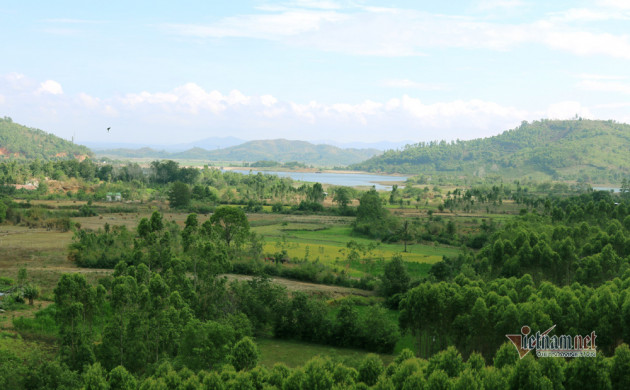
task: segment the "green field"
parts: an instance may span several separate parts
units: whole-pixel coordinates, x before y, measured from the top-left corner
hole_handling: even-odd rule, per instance
[[[336,362],[341,362],[348,366],[354,367],[358,367],[361,361],[368,353],[364,350],[345,348],[339,348],[335,347],[289,340],[273,339],[259,339],[256,341],[261,353],[261,358],[260,363],[270,369],[276,363],[283,363],[290,367],[295,367],[304,365],[307,361],[316,356],[320,356],[329,358]],[[378,354],[386,365],[392,362],[395,356],[386,354]]]
[[[327,225],[313,221],[312,223],[296,222],[284,222],[255,227],[254,231],[262,235],[265,241],[264,248],[265,253],[276,253],[285,250],[292,262],[307,260],[319,262],[337,269],[345,269],[350,276],[359,277],[369,273],[381,274],[385,261],[399,253],[408,266],[410,273],[415,276],[426,275],[432,264],[441,261],[443,256],[455,256],[460,253],[460,249],[446,246],[420,244],[408,245],[406,254],[402,244],[387,244],[352,234],[352,228],[348,225]],[[350,254],[351,250],[346,246],[349,241],[354,241],[358,244],[366,247],[371,244],[377,247],[367,252],[357,251],[358,257],[352,258]]]

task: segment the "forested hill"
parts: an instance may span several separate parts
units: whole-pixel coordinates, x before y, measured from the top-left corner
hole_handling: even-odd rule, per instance
[[[77,157],[92,156],[90,149],[82,145],[78,145],[38,129],[28,127],[15,123],[8,117],[0,118],[0,161],[11,159],[41,159],[46,160],[58,158]]]
[[[380,153],[378,149],[344,149],[329,145],[322,144],[318,145],[303,141],[296,141],[281,139],[274,140],[262,140],[246,142],[240,145],[214,150],[207,150],[200,148],[195,148],[182,152],[175,153],[159,152],[149,148],[135,150],[123,149],[96,151],[98,155],[122,157],[157,157],[175,159],[189,159],[228,162],[255,162],[264,160],[275,161],[282,163],[293,162],[319,166],[344,166],[362,161]]]
[[[498,175],[510,178],[529,176],[542,179],[579,180],[596,183],[618,183],[630,173],[630,125],[618,123],[614,121],[581,120],[543,120],[530,123],[524,122],[518,127],[493,137],[466,141],[421,143],[407,146],[401,150],[390,150],[381,155],[352,166],[351,168],[370,171],[431,174],[448,173],[456,175],[473,175],[477,176]]]

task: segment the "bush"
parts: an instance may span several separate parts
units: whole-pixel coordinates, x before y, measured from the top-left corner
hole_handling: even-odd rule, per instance
[[[260,353],[256,344],[248,337],[244,337],[233,346],[230,360],[232,364],[238,371],[251,369],[256,366],[260,357]]]

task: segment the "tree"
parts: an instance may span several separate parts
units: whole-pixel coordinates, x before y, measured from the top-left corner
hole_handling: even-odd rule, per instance
[[[112,390],[135,390],[137,387],[137,382],[134,376],[127,371],[123,366],[117,366],[109,373],[108,377],[109,389]]]
[[[83,380],[84,384],[83,389],[88,390],[108,390],[109,386],[105,377],[106,373],[98,362],[97,362],[87,368],[87,371],[83,375]]]
[[[382,237],[389,233],[389,226],[387,226],[387,219],[388,213],[383,207],[379,196],[375,189],[371,189],[363,194],[360,199],[360,203],[357,209],[357,216],[354,225],[354,230],[361,233],[374,237]]]
[[[324,201],[325,195],[322,185],[319,183],[315,183],[309,191],[308,189],[307,197],[309,201],[315,203],[320,203]]]
[[[213,229],[221,240],[223,240],[229,249],[232,245],[239,247],[243,244],[249,234],[250,225],[244,212],[240,208],[228,206],[223,206],[216,209],[210,219]]]
[[[172,184],[168,194],[170,208],[178,208],[185,207],[189,205],[191,200],[191,192],[188,186],[184,183],[180,181],[177,181]]]
[[[336,202],[341,209],[346,209],[351,200],[350,195],[350,190],[346,187],[337,187],[334,194],[333,201]]]
[[[260,357],[260,353],[256,344],[249,337],[244,337],[232,347],[231,360],[233,365],[238,371],[251,369],[256,366]]]
[[[384,368],[383,367],[383,363],[381,359],[378,355],[374,354],[368,354],[362,361],[359,367],[359,381],[364,383],[369,386],[373,386],[377,381]]]
[[[39,297],[39,292],[40,294],[39,288],[35,285],[28,283],[23,289],[23,296],[29,300],[29,305],[33,306],[33,300]]]
[[[386,264],[384,268],[384,273],[381,279],[381,292],[383,296],[390,297],[396,294],[401,294],[406,292],[409,286],[410,278],[401,255],[397,254],[392,257],[391,261]]]
[[[398,233],[399,233],[400,239],[403,241],[404,245],[404,251],[402,252],[406,253],[407,251],[407,245],[408,241],[411,241],[413,237],[410,230],[409,221],[405,220]]]
[[[630,349],[627,344],[622,344],[617,347],[614,355],[610,374],[612,387],[616,389],[630,388]]]

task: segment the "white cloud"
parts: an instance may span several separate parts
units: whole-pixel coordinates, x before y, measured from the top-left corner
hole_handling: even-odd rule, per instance
[[[36,91],[36,94],[43,94],[45,93],[55,95],[59,95],[63,94],[63,90],[60,84],[57,82],[53,80],[46,80],[40,84],[40,88]]]
[[[261,103],[265,106],[270,107],[277,103],[278,101],[274,96],[270,95],[263,95],[260,97]]]
[[[557,102],[548,106],[527,109],[480,99],[464,99],[441,101],[424,101],[408,93],[387,100],[340,101],[330,104],[313,100],[305,103],[283,100],[271,95],[249,95],[237,90],[226,93],[207,89],[195,83],[187,83],[167,91],[130,93],[117,97],[96,97],[87,93],[54,95],[44,93],[34,96],[34,88],[27,93],[17,89],[2,90],[2,109],[17,121],[21,118],[31,118],[28,124],[48,130],[52,124],[66,132],[58,135],[70,137],[72,129],[102,129],[110,125],[117,127],[117,142],[171,142],[175,133],[179,142],[192,141],[214,135],[229,134],[246,139],[294,138],[309,139],[333,139],[340,142],[360,139],[368,142],[387,138],[393,141],[400,140],[468,139],[493,135],[517,125],[523,120],[546,118],[573,118],[576,114],[588,118],[598,117],[621,120],[627,116],[627,102],[587,107],[576,101]],[[579,80],[594,83],[611,83],[624,82],[617,76],[591,75]],[[106,136],[95,130],[92,135],[86,130],[80,135],[84,141]],[[10,75],[11,80],[31,81],[25,77]],[[8,76],[0,76],[0,80],[6,80]]]
[[[85,107],[90,108],[94,108],[98,107],[100,103],[100,99],[91,96],[87,94],[82,92],[83,93],[79,93],[78,99]]]
[[[593,22],[613,20],[626,20],[630,19],[630,14],[622,12],[618,10],[604,10],[598,9],[575,8],[560,12],[550,14],[549,19],[550,20],[558,22]]]
[[[552,104],[547,108],[546,114],[546,118],[553,119],[568,119],[575,118],[576,115],[580,117],[587,118],[592,118],[594,117],[589,108],[582,106],[581,103],[574,101],[565,101]]]
[[[4,96],[0,94],[0,104],[4,104],[4,103],[6,100]]]
[[[630,59],[630,41],[628,35],[616,35],[605,31],[605,25],[599,30],[583,30],[572,26],[571,21],[582,20],[601,21],[613,18],[630,18],[630,15],[598,10],[576,9],[549,15],[544,19],[529,23],[513,24],[494,22],[456,15],[433,14],[414,10],[357,6],[353,8],[340,10],[335,9],[317,10],[297,7],[260,14],[252,14],[227,17],[213,24],[201,25],[169,24],[165,27],[174,34],[205,38],[217,38],[236,37],[279,41],[289,45],[314,48],[319,50],[371,56],[409,56],[426,55],[426,49],[462,48],[475,49],[508,50],[522,44],[533,43],[579,55],[602,55]],[[493,2],[494,5],[517,6],[521,2],[507,1]]]
[[[345,19],[344,15],[335,12],[303,10],[291,10],[274,14],[248,15],[228,17],[213,25],[166,24],[165,27],[176,34],[207,38],[241,37],[276,40],[286,36],[291,36],[318,30],[323,22],[338,22]]]

